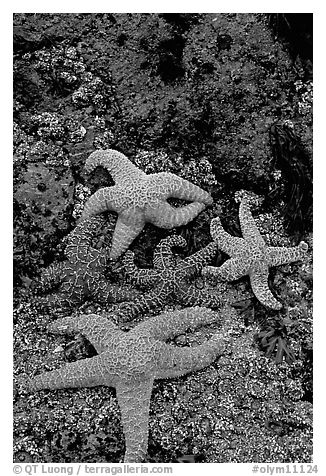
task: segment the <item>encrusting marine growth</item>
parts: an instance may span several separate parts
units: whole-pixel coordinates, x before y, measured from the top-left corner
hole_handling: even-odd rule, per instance
[[[223,353],[224,343],[228,338],[234,317],[234,311],[226,307],[218,313],[206,308],[194,307],[159,315],[139,324],[129,332],[123,332],[108,319],[97,315],[85,315],[60,319],[50,325],[49,330],[53,332],[80,332],[93,344],[99,355],[67,364],[59,369],[41,374],[31,379],[27,379],[22,382],[23,388],[28,391],[37,391],[43,389],[60,389],[68,387],[92,387],[102,385],[115,387],[120,410],[126,445],[124,462],[140,462],[146,459],[148,439],[148,426],[150,401],[154,380],[177,377],[206,367]],[[188,348],[177,347],[164,342],[190,329],[194,329],[200,325],[210,324],[218,321],[222,322],[221,330],[203,344]]]
[[[272,309],[278,310],[282,308],[282,304],[274,297],[268,286],[268,279],[269,267],[286,264],[300,260],[304,257],[308,249],[308,245],[302,240],[298,246],[288,248],[284,247],[268,247],[260,233],[251,213],[247,197],[243,197],[240,202],[239,215],[240,224],[243,238],[231,236],[223,228],[219,217],[212,220],[210,229],[212,238],[217,241],[218,247],[224,252],[228,254],[231,258],[219,267],[208,266],[203,269],[202,276],[212,276],[222,280],[233,281],[245,275],[249,275],[252,290],[259,301],[266,306]]]
[[[99,166],[106,168],[112,176],[115,182],[114,186],[101,188],[90,197],[85,206],[82,216],[82,220],[106,211],[111,211],[119,214],[112,240],[110,259],[117,259],[129,246],[142,230],[146,222],[162,228],[171,229],[178,226],[185,225],[196,217],[206,206],[214,203],[211,195],[192,183],[169,172],[164,172],[148,175],[137,167],[123,154],[112,149],[95,151],[88,158],[85,165],[85,169],[89,173]],[[193,202],[179,208],[172,207],[166,200],[171,197]]]
[[[163,308],[167,301],[175,301],[187,306],[200,305],[210,307],[219,307],[221,303],[219,298],[204,290],[197,289],[195,285],[190,283],[190,279],[200,272],[204,265],[208,263],[214,256],[217,250],[217,242],[212,242],[202,249],[194,254],[184,259],[178,259],[172,252],[172,247],[180,247],[185,248],[187,244],[186,240],[180,236],[172,235],[160,241],[154,252],[153,265],[153,269],[140,269],[135,266],[134,261],[134,253],[128,250],[124,257],[124,261],[125,269],[128,275],[135,284],[149,286],[153,289],[140,295],[130,303],[123,303],[117,307],[116,312],[118,316],[127,319],[134,318],[151,310],[159,310]]]
[[[59,307],[65,309],[70,309],[75,305],[79,305],[89,298],[102,303],[113,302],[118,302],[130,299],[136,298],[139,293],[126,287],[110,283],[105,276],[105,272],[109,261],[108,254],[108,250],[104,248],[97,250],[91,246],[92,239],[97,229],[102,225],[105,220],[101,217],[93,217],[80,223],[69,236],[65,252],[68,260],[50,266],[43,271],[38,286],[39,291],[46,292],[59,286],[58,292],[45,297],[43,301],[51,307]]]

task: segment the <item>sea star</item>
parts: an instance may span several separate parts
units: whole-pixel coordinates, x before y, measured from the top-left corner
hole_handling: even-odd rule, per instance
[[[159,227],[169,229],[186,224],[196,217],[206,206],[213,203],[211,195],[192,183],[179,177],[172,173],[164,172],[148,175],[135,166],[125,155],[112,149],[95,151],[88,158],[85,165],[85,169],[89,173],[99,166],[105,167],[111,174],[115,182],[114,186],[101,188],[90,197],[86,204],[82,216],[82,220],[106,211],[112,211],[118,213],[118,218],[112,240],[110,259],[117,259],[129,246],[142,230],[147,221]],[[171,197],[194,202],[179,208],[172,207],[166,200]]]
[[[121,415],[126,447],[124,462],[140,462],[145,459],[147,451],[149,410],[152,388],[155,379],[174,378],[206,367],[223,353],[225,340],[229,337],[233,311],[227,308],[218,314],[206,308],[195,307],[167,313],[149,319],[127,332],[122,331],[108,319],[94,314],[59,319],[50,325],[49,330],[53,332],[81,332],[93,345],[99,354],[93,357],[67,364],[59,369],[41,374],[33,378],[21,381],[22,388],[28,391],[37,391],[43,389],[55,389],[83,387],[92,387],[103,385],[115,387]],[[164,342],[190,329],[194,329],[200,325],[210,324],[217,321],[222,321],[222,329],[203,344],[188,348],[169,345]]]
[[[135,298],[139,293],[135,290],[131,290],[108,282],[105,276],[105,272],[109,260],[107,250],[103,248],[99,250],[95,249],[91,245],[92,238],[96,230],[105,220],[100,217],[92,217],[91,219],[81,222],[69,236],[67,245],[65,251],[68,260],[57,264],[53,264],[44,270],[37,286],[39,291],[46,292],[54,288],[59,286],[59,292],[46,297],[42,300],[52,307],[70,308],[81,303],[90,297],[100,302],[118,302]]]
[[[139,296],[132,301],[118,305],[115,311],[119,317],[124,319],[129,318],[133,318],[150,310],[159,310],[163,308],[166,301],[173,300],[184,305],[201,305],[209,307],[218,307],[222,304],[219,298],[203,290],[197,289],[195,285],[189,283],[189,279],[200,273],[204,265],[208,263],[213,257],[217,250],[217,243],[212,242],[202,249],[194,254],[184,259],[178,259],[172,252],[171,247],[181,247],[185,248],[187,244],[186,240],[180,236],[173,235],[161,240],[154,252],[153,263],[153,269],[140,269],[135,266],[134,261],[134,253],[128,250],[124,257],[124,263],[126,272],[133,282],[138,285],[151,286],[151,291]]]
[[[290,263],[302,259],[308,250],[308,245],[302,240],[298,246],[288,248],[282,247],[271,247],[267,246],[256,225],[251,213],[247,197],[242,197],[239,210],[239,219],[243,238],[231,236],[223,229],[219,216],[212,220],[210,229],[212,238],[217,241],[219,248],[232,257],[219,267],[208,266],[203,269],[202,276],[209,275],[223,280],[232,281],[237,279],[245,275],[249,275],[252,290],[259,301],[266,306],[272,309],[278,310],[282,308],[282,304],[275,299],[268,286],[268,279],[269,267]]]

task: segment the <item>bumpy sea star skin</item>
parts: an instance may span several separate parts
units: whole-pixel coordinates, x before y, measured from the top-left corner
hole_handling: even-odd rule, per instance
[[[177,377],[206,367],[223,353],[224,343],[230,333],[231,323],[234,317],[230,308],[217,313],[205,308],[195,307],[167,313],[152,318],[140,324],[128,332],[123,332],[109,320],[97,315],[85,315],[60,319],[51,324],[49,330],[53,332],[81,332],[94,346],[99,355],[87,359],[67,364],[63,367],[56,370],[44,373],[21,383],[26,391],[35,391],[43,389],[55,389],[98,386],[103,385],[115,387],[120,409],[126,444],[124,462],[140,462],[144,460],[147,452],[149,408],[153,382],[157,379]],[[187,330],[217,321],[222,322],[222,329],[204,344],[188,348],[176,347],[163,342]]]
[[[293,262],[303,259],[308,249],[308,245],[303,241],[297,246],[288,248],[282,247],[267,247],[256,225],[250,210],[248,198],[243,197],[240,204],[239,213],[240,224],[243,238],[235,237],[228,234],[222,227],[219,217],[212,220],[210,229],[212,238],[217,241],[218,247],[224,252],[228,254],[231,258],[218,268],[210,266],[205,267],[202,272],[203,276],[212,276],[222,280],[233,281],[245,275],[249,275],[252,290],[259,301],[266,306],[272,309],[278,310],[282,308],[282,304],[274,297],[268,286],[268,279],[269,267],[276,266]]]
[[[67,257],[67,261],[52,265],[45,269],[42,274],[38,286],[38,290],[46,293],[59,285],[59,291],[44,298],[43,301],[53,308],[57,307],[67,309],[79,304],[90,298],[102,303],[113,302],[119,302],[137,297],[138,291],[111,284],[105,277],[105,271],[109,260],[108,255],[108,251],[104,249],[97,250],[90,245],[95,232],[103,223],[104,219],[100,217],[92,217],[91,219],[81,222],[69,236],[65,252]]]
[[[168,301],[174,301],[187,306],[198,305],[215,308],[220,307],[221,303],[220,299],[216,296],[211,294],[205,290],[197,289],[195,285],[190,283],[190,279],[200,272],[204,265],[210,262],[216,253],[217,249],[217,243],[213,242],[194,254],[184,259],[178,259],[172,252],[171,247],[181,247],[185,248],[187,244],[186,240],[180,236],[169,236],[168,238],[161,240],[155,250],[153,260],[154,269],[140,269],[135,266],[134,261],[134,253],[128,250],[124,257],[124,263],[126,272],[133,282],[138,285],[149,286],[153,288],[148,292],[139,296],[132,301],[118,305],[116,311],[117,315],[123,320],[131,319],[143,314],[151,310],[161,310]]]
[[[159,227],[169,229],[186,224],[195,218],[206,206],[214,203],[211,195],[192,183],[173,174],[165,172],[148,175],[138,168],[121,153],[111,149],[94,151],[86,161],[85,168],[88,174],[98,166],[104,166],[111,174],[116,184],[112,187],[106,187],[99,190],[92,195],[86,204],[82,216],[82,220],[106,211],[112,211],[118,213],[118,218],[112,241],[110,259],[117,259],[129,246],[142,230],[147,221]],[[166,200],[171,197],[187,200],[194,202],[179,208],[172,207]]]

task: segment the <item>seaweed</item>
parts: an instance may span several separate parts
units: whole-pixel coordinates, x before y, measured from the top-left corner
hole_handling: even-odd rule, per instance
[[[285,228],[290,233],[312,231],[312,196],[313,192],[312,177],[310,158],[291,126],[286,123],[274,123],[270,128],[270,143],[274,159],[274,164],[282,170],[285,180],[285,204],[282,211],[285,218]],[[270,194],[269,198],[280,198],[280,190],[276,189]]]
[[[261,349],[265,351],[267,357],[275,356],[275,363],[282,363],[283,360],[290,364],[294,362],[295,360],[294,354],[290,348],[287,341],[287,328],[282,320],[277,319],[270,323],[256,335],[256,339],[259,344]]]

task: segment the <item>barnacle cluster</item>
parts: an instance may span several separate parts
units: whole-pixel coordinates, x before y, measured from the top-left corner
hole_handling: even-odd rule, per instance
[[[185,160],[181,155],[171,155],[162,150],[156,151],[138,151],[133,160],[134,163],[148,174],[155,173],[159,171],[172,171],[179,176],[196,184],[205,186],[209,188],[218,185],[210,163],[207,158],[203,157],[197,159]]]
[[[34,59],[35,61],[35,69],[40,72],[41,72],[50,80],[56,80],[60,86],[60,90],[70,90],[80,83],[83,79],[86,72],[86,66],[75,47],[62,44],[48,49],[42,49],[32,54],[28,53],[22,57],[27,60]]]
[[[312,109],[313,103],[313,85],[311,81],[304,83],[300,80],[299,80],[295,82],[295,89],[299,96],[298,105],[298,110],[299,114],[304,115],[310,114]]]
[[[35,129],[37,136],[41,139],[48,139],[57,140],[62,138],[65,134],[65,130],[63,118],[58,114],[54,112],[43,112],[43,113],[31,115],[30,119],[32,128]]]
[[[90,72],[85,75],[83,79],[83,83],[77,90],[73,92],[72,97],[72,102],[78,107],[84,107],[93,106],[98,113],[105,112],[109,98],[106,86],[100,78],[95,76]]]

